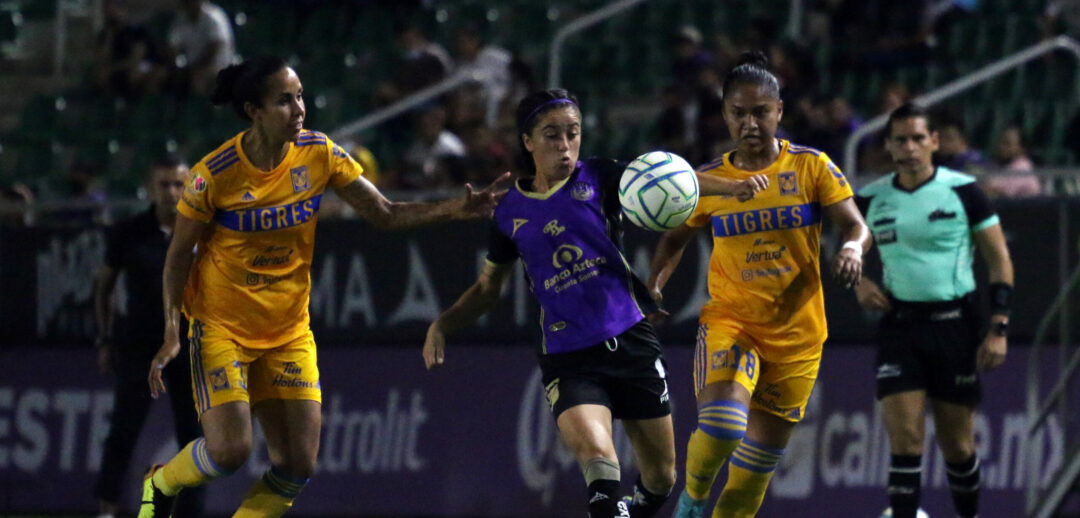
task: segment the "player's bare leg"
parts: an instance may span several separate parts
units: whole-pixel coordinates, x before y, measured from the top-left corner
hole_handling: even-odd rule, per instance
[[[645,518],[655,515],[656,511],[665,503],[676,480],[674,438],[671,415],[660,418],[622,421],[633,448],[641,474],[635,484],[635,492],[630,507],[631,518]]]
[[[319,446],[321,423],[321,403],[311,400],[290,400],[272,399],[259,402],[255,407],[255,413],[264,429],[271,467],[255,485],[245,498],[234,517],[241,518],[268,518],[280,516],[290,509],[294,501],[315,470]]]
[[[583,472],[588,489],[589,514],[593,518],[601,518],[629,516],[628,508],[619,509],[619,499],[620,469],[612,438],[612,417],[610,409],[602,405],[585,404],[574,406],[562,412],[557,419],[558,426],[562,440],[573,453]]]
[[[921,482],[921,466],[922,452],[925,434],[924,410],[925,404],[925,391],[917,390],[888,395],[881,399],[884,421],[890,442],[891,462],[889,474],[888,491],[890,505],[894,518],[915,518],[919,506]]]
[[[973,426],[973,417],[974,411],[972,407],[932,399],[931,404],[934,416],[936,436],[947,466],[947,473],[954,502],[958,515],[963,518],[973,517],[977,515],[980,480],[980,467],[975,448]]]

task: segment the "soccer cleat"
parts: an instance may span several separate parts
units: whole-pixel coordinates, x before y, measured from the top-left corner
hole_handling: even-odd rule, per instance
[[[153,482],[153,475],[164,466],[161,465],[153,465],[148,469],[144,479],[142,500],[137,518],[170,518],[175,497],[167,496],[156,487]]]
[[[684,490],[680,495],[676,509],[671,518],[703,518],[708,499],[704,499],[700,500],[694,499]]]

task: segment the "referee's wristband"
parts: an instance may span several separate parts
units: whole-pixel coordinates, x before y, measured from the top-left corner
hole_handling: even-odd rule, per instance
[[[859,242],[855,241],[847,241],[842,245],[841,250],[848,249],[852,250],[861,256],[863,253],[863,247]]]
[[[997,315],[1009,315],[1011,308],[1011,302],[1013,291],[1013,286],[1002,282],[996,282],[989,285],[991,313]]]

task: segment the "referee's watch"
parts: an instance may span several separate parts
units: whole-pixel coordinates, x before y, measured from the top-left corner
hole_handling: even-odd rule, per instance
[[[1008,322],[1004,321],[1000,321],[992,324],[991,329],[993,333],[997,336],[1003,337],[1007,336],[1009,327]]]

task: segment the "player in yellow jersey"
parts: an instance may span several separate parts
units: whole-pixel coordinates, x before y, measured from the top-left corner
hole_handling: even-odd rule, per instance
[[[747,53],[723,80],[723,115],[737,148],[698,170],[737,181],[759,173],[769,177],[769,187],[745,203],[718,197],[702,198],[687,224],[663,234],[654,257],[649,284],[656,297],[679,262],[683,249],[699,228],[708,225],[714,244],[708,277],[710,299],[701,312],[694,366],[694,377],[698,406],[698,426],[689,439],[685,487],[674,515],[678,518],[703,517],[714,478],[730,456],[728,479],[712,514],[714,518],[753,517],[759,509],[772,474],[780,460],[795,424],[802,418],[818,372],[822,346],[827,335],[819,265],[821,217],[824,213],[838,226],[846,241],[834,260],[833,273],[848,287],[860,281],[863,252],[870,247],[870,234],[853,201],[853,192],[842,174],[823,153],[774,137],[783,111],[778,84],[761,53]]]
[[[330,186],[364,218],[379,228],[399,228],[453,219],[489,217],[505,192],[496,192],[496,184],[476,193],[467,185],[464,197],[437,203],[389,202],[362,174],[363,168],[324,134],[303,129],[305,110],[302,85],[295,72],[280,58],[259,57],[220,71],[213,99],[216,104],[230,104],[252,127],[228,141],[197,164],[178,206],[178,216],[163,274],[165,326],[164,343],[150,365],[149,382],[153,397],[165,391],[160,370],[179,353],[180,307],[189,319],[193,390],[204,433],[165,465],[152,467],[145,481],[140,517],[169,517],[175,493],[235,471],[245,462],[252,448],[252,411],[265,432],[271,467],[245,498],[235,516],[279,516],[286,512],[315,469],[321,426],[321,387],[308,311],[315,224],[323,191]]]

